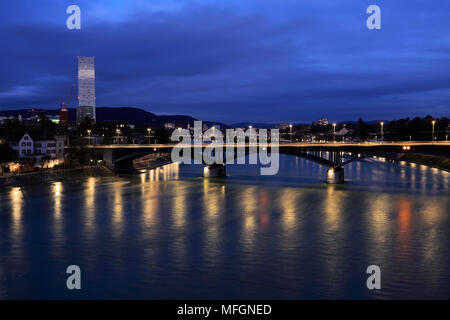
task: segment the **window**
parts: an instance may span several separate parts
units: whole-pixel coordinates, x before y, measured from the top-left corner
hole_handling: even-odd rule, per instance
[[[26,142],[22,142],[22,146],[26,146]]]
[[[22,150],[22,154],[26,154],[26,150]]]
[[[25,135],[24,140],[28,140],[28,136],[26,136]]]
[[[31,142],[27,142],[27,146],[31,146]]]

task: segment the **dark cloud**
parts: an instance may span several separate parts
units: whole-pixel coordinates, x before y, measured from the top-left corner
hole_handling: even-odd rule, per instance
[[[2,2],[0,13],[1,56],[0,65],[0,108],[41,106],[56,107],[76,81],[76,56],[81,55],[96,56],[97,106],[137,106],[156,113],[182,113],[205,119],[230,122],[237,121],[310,121],[320,117],[328,117],[334,120],[354,119],[360,116],[373,119],[431,114],[448,116],[450,108],[450,39],[442,30],[450,26],[447,13],[450,6],[448,1],[437,1],[433,7],[419,1],[378,1],[382,11],[382,30],[370,31],[365,28],[365,9],[369,4],[351,1],[252,1],[152,1],[152,7],[145,1],[116,2],[112,1],[78,1],[82,9],[82,31],[70,31],[65,28],[65,9],[71,2],[47,0],[41,1]]]

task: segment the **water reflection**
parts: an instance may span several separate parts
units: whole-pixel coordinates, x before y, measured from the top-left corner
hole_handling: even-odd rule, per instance
[[[113,205],[112,220],[112,224],[114,232],[115,237],[118,238],[122,235],[122,232],[124,228],[123,217],[124,212],[123,211],[123,202],[122,195],[123,191],[122,189],[124,184],[120,180],[112,184],[113,194]]]
[[[356,162],[346,167],[347,184],[337,186],[324,184],[324,167],[303,159],[282,155],[278,177],[261,177],[247,166],[230,166],[227,179],[202,179],[201,168],[173,164],[128,177],[89,177],[78,183],[69,180],[32,190],[9,189],[2,198],[0,233],[7,235],[0,245],[3,277],[9,277],[8,269],[27,270],[26,265],[44,265],[49,274],[58,274],[62,253],[75,252],[74,260],[95,262],[95,267],[85,264],[94,289],[85,288],[82,298],[249,298],[306,298],[313,297],[344,298],[348,297],[374,298],[368,290],[358,291],[365,278],[364,269],[371,264],[380,264],[384,276],[382,293],[377,296],[393,298],[426,297],[444,297],[448,292],[448,276],[449,174],[420,166],[400,165],[386,161]],[[33,290],[35,285],[22,281],[18,288],[9,288],[9,296],[45,298],[60,291]],[[50,288],[59,288],[56,277],[49,276],[44,279]],[[50,249],[44,244],[48,238]],[[100,254],[106,259],[96,259]]]
[[[292,232],[296,229],[296,225],[298,221],[297,217],[302,213],[298,211],[297,200],[299,194],[298,190],[292,189],[285,189],[280,198],[280,203],[282,215],[282,220],[284,231],[287,235]]]
[[[56,255],[60,255],[60,250],[63,243],[64,236],[63,235],[63,223],[62,202],[62,198],[63,184],[60,182],[55,182],[53,185],[53,202],[54,206],[53,223],[53,241],[54,249],[51,251]]]
[[[342,220],[344,213],[342,209],[346,200],[347,194],[340,190],[336,190],[336,186],[332,185],[328,185],[327,187],[325,199],[323,200],[324,204],[324,220],[322,225],[322,229],[320,232],[324,234],[323,248],[325,257],[325,270],[324,274],[325,282],[330,287],[327,291],[327,295],[335,296],[342,290],[343,286],[343,255],[342,248],[347,242],[347,229],[342,227]]]
[[[23,202],[24,202],[22,190],[19,188],[13,188],[10,192],[10,196],[11,216],[12,220],[11,233],[11,237],[14,243],[18,243],[23,237],[23,225],[22,221],[23,211]]]
[[[410,240],[412,231],[411,228],[411,212],[413,204],[411,199],[405,198],[400,198],[397,203],[398,209],[397,207],[398,217],[398,226],[397,231],[399,243],[399,254],[405,256],[409,256],[410,247],[411,245]]]
[[[96,229],[95,216],[95,210],[96,188],[95,189],[96,181],[96,177],[90,177],[87,179],[84,196],[85,200],[84,213],[85,211],[84,220],[84,224],[86,236],[90,239],[94,237]]]
[[[211,261],[212,263],[216,264],[220,258],[222,251],[221,244],[223,237],[220,222],[226,219],[225,202],[225,186],[220,184],[220,182],[213,182],[209,179],[203,179],[203,203],[204,221],[201,223],[204,225],[205,243],[205,253],[207,261]]]
[[[242,208],[244,222],[242,232],[242,237],[246,250],[250,250],[253,248],[256,229],[256,211],[258,203],[257,202],[257,197],[256,193],[257,191],[256,187],[252,187],[250,186],[243,190],[240,201],[240,205]]]
[[[339,230],[341,226],[340,227],[342,216],[342,204],[345,200],[346,194],[342,191],[337,191],[335,185],[327,185],[327,195],[324,201],[325,203],[325,222],[324,226],[327,232],[333,232]]]

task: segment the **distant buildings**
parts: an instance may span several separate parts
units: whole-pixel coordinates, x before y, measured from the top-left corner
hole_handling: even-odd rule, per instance
[[[69,122],[69,110],[67,108],[63,107],[60,111],[60,124],[63,125],[67,125]]]
[[[330,123],[329,122],[327,118],[322,118],[317,121],[317,125],[322,126],[326,126]]]
[[[175,124],[173,123],[164,123],[164,128],[169,130],[171,129],[175,129]]]
[[[292,124],[286,123],[283,123],[275,125],[275,128],[281,130],[289,130],[291,125]]]
[[[78,56],[78,96],[79,104],[77,108],[76,122],[79,124],[83,122],[87,118],[91,119],[92,121],[96,121],[95,102],[95,74],[94,57],[82,57]]]
[[[32,137],[29,133],[25,133],[19,141],[15,141],[10,143],[12,149],[17,151],[18,158],[28,158],[32,159],[36,163],[41,163],[45,160],[52,160],[64,161],[64,144],[65,136],[55,136],[51,139],[47,139],[43,137]]]

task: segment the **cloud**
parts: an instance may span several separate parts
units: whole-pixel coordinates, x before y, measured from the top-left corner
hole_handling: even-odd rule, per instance
[[[447,1],[439,1],[432,7],[418,1],[381,1],[382,15],[382,30],[370,31],[365,28],[365,4],[347,0],[338,2],[324,1],[172,1],[126,1],[79,1],[82,11],[82,31],[70,31],[65,28],[65,3],[52,1],[1,3],[0,32],[3,43],[0,64],[0,107],[57,106],[76,81],[76,57],[80,55],[96,56],[97,102],[99,106],[137,106],[156,113],[188,114],[203,119],[222,121],[282,121],[291,120],[307,122],[323,116],[338,120],[360,117],[377,118],[423,115],[433,112],[449,116],[450,78],[447,71],[450,66],[450,40],[447,35],[434,31],[449,25],[445,10],[450,8]],[[13,20],[7,11],[18,13]]]

